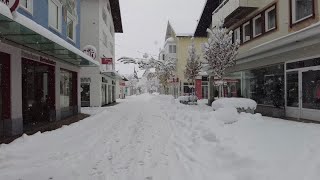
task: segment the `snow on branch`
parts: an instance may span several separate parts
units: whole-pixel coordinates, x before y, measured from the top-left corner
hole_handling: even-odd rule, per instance
[[[204,59],[203,64],[206,71],[218,79],[222,79],[225,74],[225,70],[230,67],[234,66],[236,62],[236,57],[238,52],[239,44],[239,40],[233,41],[233,32],[223,27],[223,22],[222,22],[212,29],[208,29],[209,37],[208,42],[203,45],[203,55]]]

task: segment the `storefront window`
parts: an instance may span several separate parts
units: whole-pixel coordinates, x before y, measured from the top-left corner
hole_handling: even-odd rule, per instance
[[[262,68],[251,70],[246,73],[250,76],[247,78],[246,76],[246,79],[250,82],[250,86],[248,89],[251,91],[248,93],[250,98],[254,99],[259,104],[269,105],[277,107],[282,107],[284,104],[284,69],[283,65],[276,65],[274,66],[273,66]]]
[[[287,106],[290,107],[299,107],[299,80],[298,76],[299,76],[297,71],[293,71],[295,72],[287,72]]]
[[[255,100],[258,104],[267,105],[278,107],[284,107],[284,65],[277,65],[256,69],[240,72],[233,73],[225,76],[225,82],[224,93],[225,97],[240,97],[249,98]]]
[[[85,107],[90,106],[90,84],[88,83],[82,83],[81,86],[81,106]]]
[[[60,80],[60,102],[61,108],[68,108],[72,106],[72,97],[73,87],[72,83],[73,81],[72,76],[72,72],[65,70],[61,69]]]
[[[303,72],[302,75],[302,84],[303,100],[302,104],[303,108],[312,109],[320,109],[320,70],[315,71],[309,70],[311,71]]]

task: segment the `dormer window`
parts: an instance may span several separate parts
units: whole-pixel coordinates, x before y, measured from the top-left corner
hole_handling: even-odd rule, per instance
[[[169,45],[169,53],[176,53],[176,45]]]

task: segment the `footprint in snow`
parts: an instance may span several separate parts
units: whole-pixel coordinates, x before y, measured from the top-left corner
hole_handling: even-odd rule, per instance
[[[153,177],[146,177],[145,180],[153,180]]]
[[[143,161],[139,161],[138,163],[140,166],[144,166],[144,162]]]

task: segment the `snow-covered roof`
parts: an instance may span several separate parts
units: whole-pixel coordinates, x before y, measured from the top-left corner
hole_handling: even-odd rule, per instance
[[[166,44],[167,43],[171,43],[175,42],[175,39],[172,37],[171,37],[167,39],[165,43]]]

